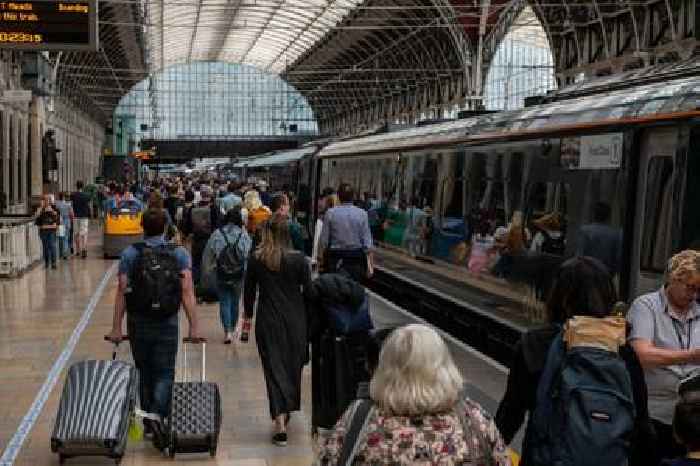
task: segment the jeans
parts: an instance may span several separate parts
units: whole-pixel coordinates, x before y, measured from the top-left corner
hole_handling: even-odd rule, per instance
[[[69,225],[66,225],[65,229],[64,236],[58,237],[58,241],[59,257],[64,258],[71,254],[71,229]]]
[[[239,297],[240,285],[226,286],[219,285],[217,290],[219,299],[221,324],[225,332],[231,332],[235,329],[238,319]]]
[[[130,314],[128,321],[128,331],[132,353],[139,377],[139,393],[141,409],[149,413],[159,414],[164,419],[169,415],[175,372],[175,367],[178,344],[178,314],[166,319],[150,319]]]
[[[40,230],[40,237],[42,244],[43,254],[45,265],[48,267],[56,264],[56,234],[55,230]]]

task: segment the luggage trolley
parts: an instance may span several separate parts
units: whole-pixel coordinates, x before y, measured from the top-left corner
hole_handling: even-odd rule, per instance
[[[130,245],[143,240],[142,212],[123,208],[121,209],[113,209],[105,214],[105,220],[103,242],[103,251],[105,259],[119,256],[124,249]]]

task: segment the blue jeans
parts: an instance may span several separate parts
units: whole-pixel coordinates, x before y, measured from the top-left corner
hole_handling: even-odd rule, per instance
[[[63,237],[58,237],[58,241],[59,257],[64,258],[71,254],[70,239],[71,229],[69,225],[66,225],[64,235]]]
[[[141,409],[149,413],[155,413],[165,418],[169,415],[174,377],[179,334],[178,325],[178,314],[166,319],[150,319],[136,315],[129,315],[128,322],[128,331],[132,353],[139,377],[139,392]]]
[[[40,230],[40,237],[42,244],[43,254],[44,260],[46,267],[56,264],[56,234],[55,230]]]
[[[232,286],[218,286],[218,295],[220,307],[220,316],[222,326],[225,332],[232,332],[235,328],[238,320],[239,294],[240,285],[236,285]]]

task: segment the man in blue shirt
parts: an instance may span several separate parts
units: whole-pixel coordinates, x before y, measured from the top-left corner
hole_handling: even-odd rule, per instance
[[[577,255],[594,257],[604,263],[612,275],[618,274],[620,266],[622,254],[622,230],[609,225],[611,214],[611,209],[609,205],[603,202],[597,202],[594,208],[593,219],[593,223],[584,225],[579,229],[577,243]]]
[[[177,312],[166,316],[153,316],[147,312],[129,308],[128,312],[127,327],[133,357],[139,373],[139,390],[141,407],[144,411],[158,415],[163,419],[169,415],[171,394],[174,379],[179,330],[179,317]],[[143,250],[133,244],[123,251],[119,265],[118,285],[114,308],[113,329],[108,338],[115,343],[121,342],[123,317],[126,310],[126,293],[134,288],[144,285],[133,280],[138,259]],[[192,280],[190,259],[185,249],[177,246],[172,253],[176,258],[182,295],[181,303],[185,310],[189,323],[189,336],[194,339],[198,338],[194,291]],[[165,209],[150,209],[143,213],[144,245],[153,249],[167,247],[164,237],[166,222]],[[148,429],[154,433],[154,443],[158,449],[164,446],[162,423],[144,422]]]
[[[220,207],[221,212],[221,218],[227,214],[231,210],[235,207],[242,205],[242,198],[236,194],[238,187],[232,182],[228,184],[227,191],[226,195],[220,198],[218,202]]]
[[[326,210],[321,231],[320,246],[322,253],[322,262],[326,272],[335,272],[343,268],[356,280],[362,282],[371,277],[373,273],[373,264],[371,252],[372,246],[372,241],[367,212],[353,205],[354,192],[350,184],[341,184],[337,193],[342,205]]]

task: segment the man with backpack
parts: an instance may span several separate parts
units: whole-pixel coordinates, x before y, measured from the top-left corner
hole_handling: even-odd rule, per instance
[[[210,188],[203,184],[200,188],[201,201],[194,207],[187,212],[184,220],[183,231],[184,234],[191,237],[192,270],[193,278],[198,296],[202,296],[203,292],[200,287],[201,281],[201,273],[202,255],[205,247],[214,229],[218,224],[218,210],[212,201]]]
[[[228,211],[224,218],[224,225],[213,233],[206,246],[203,256],[203,282],[215,282],[219,301],[221,322],[225,335],[224,344],[231,344],[234,337],[233,332],[236,327],[238,316],[239,297],[245,269],[252,242],[243,225],[241,206],[237,205]]]
[[[143,215],[144,241],[130,246],[121,255],[112,331],[108,338],[115,343],[121,341],[123,316],[127,312],[127,328],[134,361],[139,373],[139,397],[142,410],[154,414],[162,420],[169,416],[172,387],[174,379],[179,330],[179,308],[183,306],[189,322],[189,337],[198,339],[198,328],[189,258],[185,249],[165,242],[164,235],[166,218],[164,209],[148,209]],[[146,432],[153,434],[153,441],[156,448],[162,449],[166,443],[162,422],[145,419],[144,424]]]

